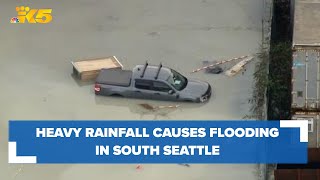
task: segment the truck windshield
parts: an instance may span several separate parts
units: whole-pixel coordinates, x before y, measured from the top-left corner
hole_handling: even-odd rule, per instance
[[[169,77],[167,80],[176,90],[180,91],[184,89],[187,85],[188,81],[187,78],[182,75],[174,70],[171,69],[171,71],[172,75],[170,76]]]

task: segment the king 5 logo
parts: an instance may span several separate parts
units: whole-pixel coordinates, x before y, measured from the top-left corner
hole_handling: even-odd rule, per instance
[[[39,23],[46,24],[52,21],[52,17],[51,12],[52,14],[52,9],[30,9],[29,7],[21,6],[20,7],[16,7],[17,15],[17,17],[15,17],[11,18],[11,23],[26,23],[24,22],[33,23]]]

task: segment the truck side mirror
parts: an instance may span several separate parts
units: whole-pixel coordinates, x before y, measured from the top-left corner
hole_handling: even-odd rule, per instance
[[[168,93],[170,94],[174,94],[174,91],[173,90],[169,90]]]

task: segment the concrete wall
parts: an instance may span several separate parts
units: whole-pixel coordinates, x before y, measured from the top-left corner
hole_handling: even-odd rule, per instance
[[[268,53],[270,50],[271,30],[272,19],[273,13],[273,0],[264,0],[263,2],[264,12],[262,20],[262,28],[263,32],[262,33],[262,43],[263,47],[267,49]],[[266,164],[261,164],[259,165],[260,173],[260,179],[266,180],[269,179],[273,179],[273,169],[271,164],[271,166]],[[268,105],[267,102],[267,97],[265,97],[266,101],[265,108],[265,119],[267,119],[267,109]]]

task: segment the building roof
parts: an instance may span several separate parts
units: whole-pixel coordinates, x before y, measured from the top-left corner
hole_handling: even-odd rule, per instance
[[[320,0],[295,0],[294,11],[294,19],[293,40],[293,45],[300,45],[298,44],[307,45],[319,45],[320,47]]]

